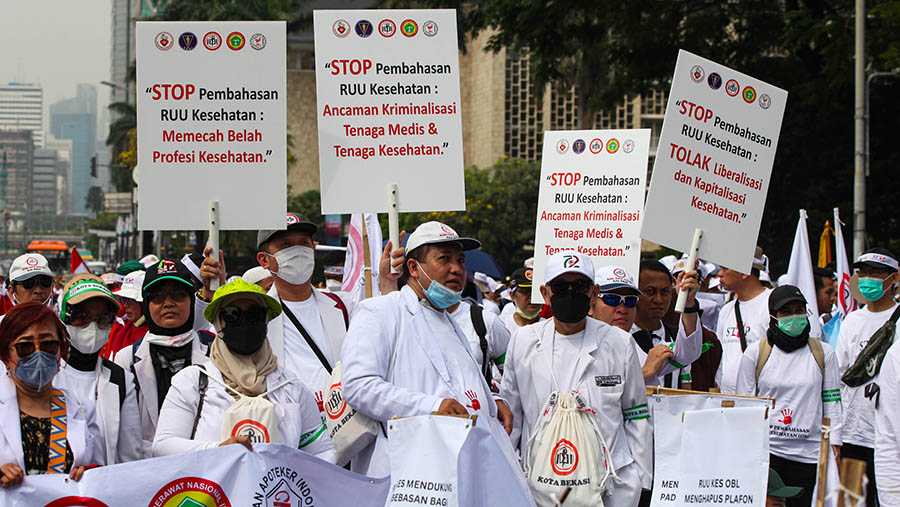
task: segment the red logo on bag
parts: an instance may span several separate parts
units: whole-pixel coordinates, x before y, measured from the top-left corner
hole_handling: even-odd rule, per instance
[[[330,419],[337,419],[343,414],[347,406],[342,395],[342,388],[340,383],[336,383],[329,388],[328,400],[324,410]]]
[[[471,403],[470,405],[465,405],[469,408],[471,408],[474,410],[480,410],[480,403],[475,392],[471,390],[467,390],[465,393],[468,398],[470,399]]]
[[[252,444],[263,443],[270,443],[270,437],[268,432],[266,426],[256,421],[250,419],[246,419],[240,421],[234,425],[231,434],[232,437],[237,436],[247,436]]]
[[[565,439],[561,439],[555,446],[551,455],[551,465],[555,473],[559,475],[568,475],[575,471],[578,464],[578,453],[576,447],[569,441]]]
[[[316,403],[320,413],[324,411],[323,396],[321,391],[316,391],[314,396],[315,398]]]
[[[778,422],[780,422],[786,425],[790,425],[792,422],[793,409],[786,408],[781,411],[782,417]]]

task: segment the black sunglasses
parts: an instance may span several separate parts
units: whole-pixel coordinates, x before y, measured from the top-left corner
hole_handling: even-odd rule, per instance
[[[35,343],[38,343],[39,350],[52,355],[57,355],[60,349],[61,342],[58,340],[47,340],[39,342],[25,341],[14,343],[13,345],[19,358],[24,358],[32,354],[36,349]]]
[[[17,283],[27,290],[33,289],[38,282],[43,288],[51,288],[53,281],[51,277],[45,276],[36,276]]]
[[[219,314],[223,322],[226,326],[231,326],[238,327],[242,325],[258,325],[266,322],[266,318],[268,313],[267,309],[259,306],[253,306],[244,310],[236,306],[226,306],[221,309]]]
[[[151,303],[158,305],[163,303],[167,297],[172,299],[175,303],[180,303],[186,300],[189,296],[189,292],[184,289],[178,288],[176,289],[172,289],[168,291],[158,291],[147,294],[146,299]]]
[[[617,294],[607,293],[599,295],[604,304],[613,307],[619,306],[622,302],[627,309],[636,306],[639,298],[635,295],[622,296]]]
[[[552,289],[553,293],[558,294],[571,291],[578,293],[587,293],[594,285],[588,281],[582,280],[576,280],[571,282],[559,281],[554,281],[549,283],[548,286]]]

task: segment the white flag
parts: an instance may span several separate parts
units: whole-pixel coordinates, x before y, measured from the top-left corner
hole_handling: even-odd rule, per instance
[[[786,277],[786,283],[798,287],[807,301],[807,314],[810,324],[810,336],[818,338],[822,337],[822,330],[819,318],[815,286],[813,275],[813,266],[810,252],[806,220],[807,216],[806,210],[802,209],[799,212],[799,219],[791,254],[788,271]]]
[[[842,223],[839,217],[839,208],[835,207],[834,212],[835,249],[836,261],[837,297],[837,307],[842,319],[848,314],[856,309],[856,302],[852,296],[850,287],[851,275],[850,265],[847,256],[842,233]]]
[[[355,293],[357,300],[365,299],[366,285],[368,277],[365,275],[363,259],[364,255],[362,226],[363,218],[362,214],[352,214],[344,267],[344,272],[341,290],[347,292]],[[382,232],[376,214],[365,214],[365,220],[369,243],[370,254],[369,265],[372,270],[372,276],[374,280],[378,280],[378,271],[382,250]],[[372,287],[373,296],[381,295],[377,282]]]

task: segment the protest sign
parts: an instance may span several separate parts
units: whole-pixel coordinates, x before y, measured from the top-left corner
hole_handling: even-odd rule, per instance
[[[137,22],[136,35],[137,81],[137,152],[140,165],[138,224],[141,229],[192,230],[208,228],[210,222],[210,201],[218,201],[219,216],[216,226],[222,229],[283,229],[286,210],[286,61],[286,34],[284,21],[269,22]]]
[[[758,468],[764,468],[754,457],[758,450],[749,448],[755,446],[768,458],[768,423],[763,416],[766,410],[772,407],[772,399],[746,397],[697,392],[690,394],[665,395],[661,394],[648,394],[648,402],[654,427],[654,466],[652,507],[674,506],[695,503],[702,504],[706,502],[688,502],[684,494],[697,484],[688,484],[687,462],[696,468],[695,472],[707,478],[732,468],[722,468],[710,461],[703,461],[697,453],[716,453],[722,451],[724,443],[718,437],[715,441],[707,436],[707,445],[693,450],[684,448],[684,441],[688,426],[681,420],[688,413],[709,410],[722,410],[722,406],[729,406],[724,411],[751,408],[762,412],[754,422],[763,436],[754,440],[739,433],[726,437],[747,446],[747,452],[740,454],[730,452],[722,458],[731,461],[733,467],[744,469],[749,463]],[[753,484],[744,474],[744,479],[738,478],[743,487]],[[752,505],[765,505],[765,481],[762,487],[762,502]],[[653,389],[660,392],[675,393],[675,390]],[[754,490],[753,496],[758,496],[759,490]],[[725,428],[720,431],[729,431]]]
[[[642,238],[684,252],[691,250],[695,229],[703,230],[699,245],[699,256],[706,260],[746,273],[750,273],[787,97],[786,91],[685,51],[680,51],[676,65],[648,193],[641,234]]]
[[[455,10],[316,10],[314,16],[317,110],[322,213],[390,212],[386,186],[395,182],[398,186],[398,212],[465,210],[456,15]]]
[[[576,250],[591,257],[596,268],[608,265],[622,266],[636,279],[640,260],[640,232],[650,140],[650,129],[620,130],[547,131],[544,136],[535,239],[533,302],[543,303],[538,287],[544,283],[544,274],[547,258],[560,251]]]

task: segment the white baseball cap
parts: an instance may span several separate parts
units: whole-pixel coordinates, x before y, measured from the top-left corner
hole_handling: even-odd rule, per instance
[[[241,277],[245,282],[256,284],[265,279],[272,277],[272,274],[266,269],[261,266],[256,266],[245,271]]]
[[[606,292],[618,289],[625,288],[632,290],[637,295],[641,295],[641,292],[635,284],[632,276],[623,268],[619,266],[612,265],[602,267],[596,272],[595,283],[598,284],[601,292]]]
[[[671,273],[675,278],[680,273],[685,270],[685,266],[687,265],[688,256],[685,254],[672,265],[669,268]],[[709,274],[711,270],[710,269],[709,264],[700,261],[697,268],[702,282]]]
[[[17,282],[29,279],[35,276],[42,275],[53,277],[53,273],[49,268],[47,259],[43,255],[35,253],[27,253],[16,258],[11,265],[9,278],[11,282]]]
[[[567,273],[577,273],[583,275],[592,281],[595,279],[594,272],[593,263],[590,257],[582,253],[573,250],[559,252],[553,255],[548,259],[545,271],[544,284],[552,282],[556,278]]]
[[[140,302],[142,301],[142,289],[145,272],[144,270],[138,270],[129,273],[124,276],[122,283],[119,289],[113,291],[113,294]]]
[[[446,225],[436,221],[431,221],[419,225],[413,233],[409,236],[406,247],[407,257],[410,252],[423,245],[451,242],[457,242],[461,244],[463,250],[471,250],[479,248],[481,244],[478,240],[471,238],[460,238],[456,231]]]

